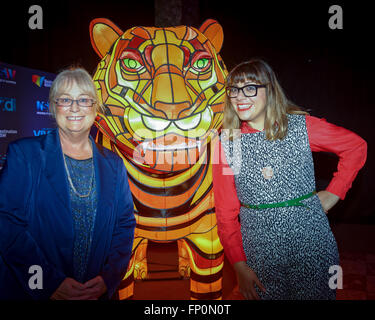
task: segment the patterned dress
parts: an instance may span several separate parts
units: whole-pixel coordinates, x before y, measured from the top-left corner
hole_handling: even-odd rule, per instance
[[[329,225],[328,220],[317,195],[301,201],[306,206],[296,206],[260,209],[252,209],[242,206],[239,213],[243,245],[249,267],[253,269],[266,289],[265,294],[256,288],[261,299],[335,299],[335,290],[330,288],[329,280],[333,275],[329,272],[330,266],[339,265],[337,245]],[[315,191],[315,180],[313,160],[308,138],[304,116],[296,115],[288,115],[288,133],[284,139],[273,141],[266,140],[264,132],[242,134],[240,139],[234,142],[221,138],[227,161],[233,171],[238,198],[241,203],[253,205],[275,203],[297,198]]]

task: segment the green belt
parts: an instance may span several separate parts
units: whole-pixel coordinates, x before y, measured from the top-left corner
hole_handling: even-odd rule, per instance
[[[301,201],[305,199],[309,198],[316,194],[316,191],[314,191],[310,193],[297,198],[282,202],[266,204],[263,204],[253,205],[241,203],[241,206],[252,209],[259,209],[274,208],[279,207],[298,206],[303,206],[307,207],[306,205],[300,202]]]

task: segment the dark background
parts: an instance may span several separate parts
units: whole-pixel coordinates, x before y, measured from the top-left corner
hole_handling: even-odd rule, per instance
[[[92,19],[101,17],[110,19],[124,31],[133,26],[151,26],[167,24],[185,24],[198,27],[208,18],[216,19],[224,29],[224,43],[221,54],[229,70],[239,63],[252,57],[264,58],[273,67],[288,97],[297,104],[310,110],[311,115],[325,118],[330,122],[348,128],[361,136],[368,142],[368,156],[366,165],[359,173],[345,201],[341,201],[329,213],[330,222],[375,224],[374,183],[375,173],[373,145],[374,141],[373,128],[374,105],[370,91],[374,86],[374,41],[373,12],[364,4],[354,1],[304,1],[297,2],[277,1],[218,1],[198,0],[184,1],[180,0],[86,1],[24,1],[14,0],[1,5],[0,34],[1,40],[0,61],[34,69],[55,73],[72,64],[80,64],[93,74],[100,59],[90,45],[89,24]],[[318,189],[327,185],[337,165],[337,156],[330,154],[314,154]],[[43,30],[31,30],[28,26],[29,17],[28,8],[35,3],[43,8]],[[331,5],[340,5],[343,10],[343,30],[332,30],[327,26],[330,15],[328,10]]]

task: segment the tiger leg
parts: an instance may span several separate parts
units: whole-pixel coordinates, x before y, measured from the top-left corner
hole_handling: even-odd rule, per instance
[[[120,284],[118,291],[118,296],[119,300],[130,299],[134,294],[134,280],[143,279],[147,278],[147,261],[146,257],[148,240],[140,237],[137,237],[134,239],[132,253],[128,268],[126,274]]]
[[[185,240],[179,240],[177,241],[178,247],[178,258],[179,256],[178,264],[179,274],[184,278],[189,278],[190,276],[190,262],[189,249],[185,242]]]
[[[186,262],[185,256],[188,255],[190,264],[190,289],[191,299],[207,300],[222,299],[222,274],[224,259],[223,249],[219,240],[217,233],[217,225],[212,229],[205,233],[199,233],[191,234],[184,239],[179,240],[179,247],[181,247],[178,253],[182,253],[185,255],[179,261]],[[179,266],[180,273],[184,270],[186,270],[186,265]]]

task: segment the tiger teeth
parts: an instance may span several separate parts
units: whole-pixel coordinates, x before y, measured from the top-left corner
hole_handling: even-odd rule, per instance
[[[184,143],[167,145],[160,144],[156,144],[148,141],[149,142],[144,142],[141,144],[144,152],[148,151],[146,150],[155,151],[167,151],[184,150],[188,149],[199,148],[198,149],[200,153],[201,147],[201,141],[189,141],[188,144]]]

